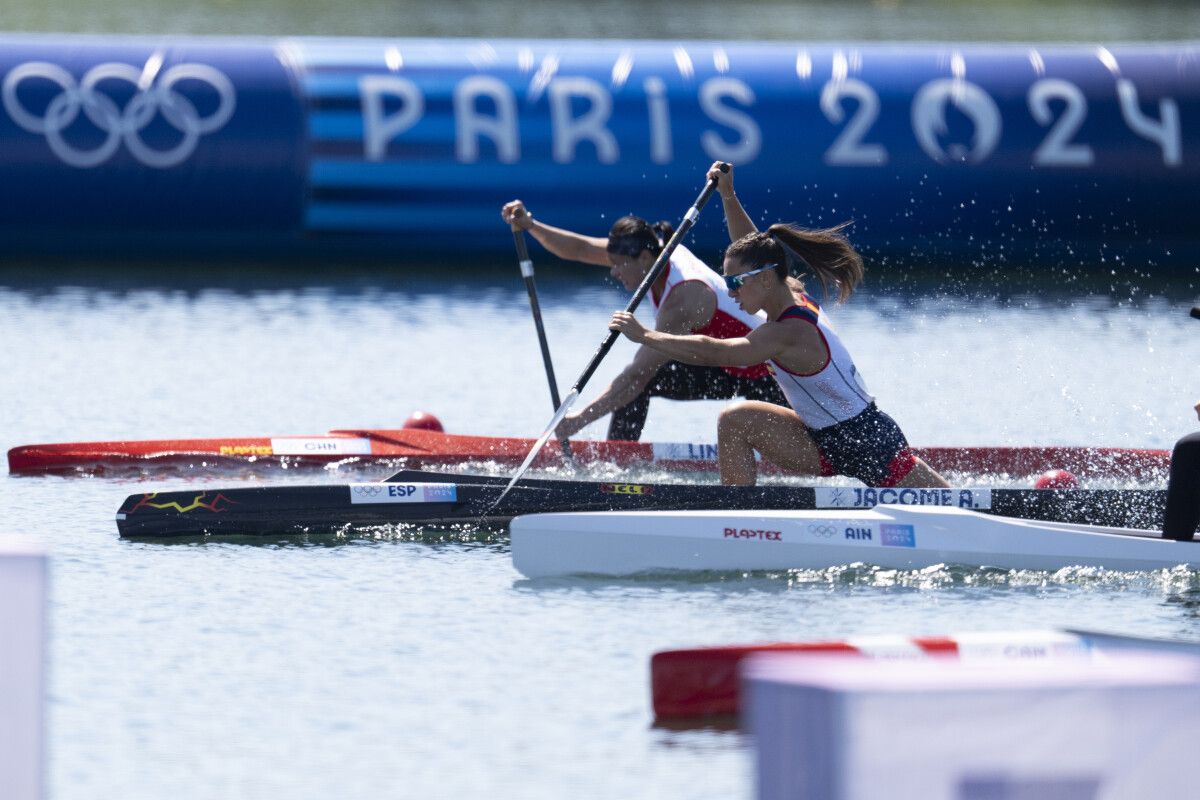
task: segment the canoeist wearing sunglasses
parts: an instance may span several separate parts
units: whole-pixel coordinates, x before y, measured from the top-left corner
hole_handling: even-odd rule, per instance
[[[718,338],[645,330],[630,313],[615,312],[610,327],[668,358],[695,364],[734,366],[767,362],[791,408],[749,400],[736,403],[723,410],[718,425],[718,451],[722,482],[743,486],[756,481],[755,451],[778,466],[798,474],[847,475],[872,486],[947,486],[946,480],[911,452],[905,436],[891,417],[879,410],[844,345],[823,311],[791,273],[805,271],[815,274],[828,293],[835,292],[839,301],[846,301],[863,277],[863,261],[842,233],[846,225],[812,231],[778,223],[759,233],[733,192],[732,171],[727,174],[714,167],[706,177],[717,180],[733,244],[727,249],[723,265],[727,291],[745,313],[766,313],[768,321],[741,337]]]
[[[640,348],[630,363],[597,398],[579,412],[567,416],[555,431],[564,438],[611,412],[607,439],[638,440],[645,424],[651,397],[684,400],[745,398],[783,405],[787,402],[763,363],[724,367],[677,363],[652,348]],[[655,310],[655,329],[667,333],[699,333],[718,338],[744,336],[766,318],[740,309],[728,295],[721,276],[680,245],[670,256],[669,264],[652,287],[649,295]],[[502,207],[503,221],[529,231],[540,243],[559,258],[608,267],[611,276],[632,293],[640,285],[673,232],[669,223],[650,224],[632,214],[616,221],[607,238],[586,236],[550,226],[535,220],[519,199]]]

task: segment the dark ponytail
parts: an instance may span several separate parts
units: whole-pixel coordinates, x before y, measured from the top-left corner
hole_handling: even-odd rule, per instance
[[[670,222],[662,221],[652,224],[641,218],[634,215],[626,215],[615,222],[609,232],[608,252],[636,258],[642,251],[648,250],[656,256],[661,253],[666,243],[674,233],[674,229]]]
[[[652,225],[651,228],[660,243],[659,252],[661,252],[662,248],[670,240],[674,233],[674,226],[668,221],[662,220]]]
[[[786,280],[790,274],[807,270],[816,275],[827,295],[836,286],[838,302],[844,302],[863,280],[864,268],[862,258],[841,232],[852,223],[848,222],[826,229],[807,229],[781,223],[770,226],[766,232],[756,232],[741,238],[726,250],[726,257],[733,257],[751,269],[770,263],[777,263],[776,273],[781,280]]]

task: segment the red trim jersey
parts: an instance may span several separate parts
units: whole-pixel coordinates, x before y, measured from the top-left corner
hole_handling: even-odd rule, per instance
[[[764,313],[752,315],[741,309],[729,295],[722,276],[707,266],[683,246],[678,246],[673,253],[665,270],[666,281],[661,298],[657,292],[651,291],[651,299],[657,314],[661,304],[677,286],[686,282],[697,281],[709,286],[716,295],[716,306],[713,316],[706,324],[692,329],[691,333],[722,339],[741,338],[767,320]],[[764,363],[745,367],[721,367],[735,377],[760,378],[769,374],[769,366]]]
[[[808,427],[819,430],[853,418],[866,409],[874,401],[847,350],[816,302],[806,295],[800,295],[798,303],[784,310],[776,321],[799,319],[815,326],[826,346],[828,357],[825,364],[813,373],[805,374],[791,372],[773,360],[769,363],[771,371],[792,408]]]

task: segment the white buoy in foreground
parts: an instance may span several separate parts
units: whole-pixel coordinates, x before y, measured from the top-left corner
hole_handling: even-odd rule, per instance
[[[1104,659],[1066,658],[1023,662],[1006,659],[965,662],[951,659],[877,660],[838,656],[754,655],[743,670],[747,720],[757,751],[758,800],[873,800],[877,798],[920,798],[924,800],[982,800],[994,798],[1105,800],[1194,796],[1200,775],[1193,752],[1200,732],[1200,659],[1180,654],[1112,654]]]
[[[0,536],[0,796],[6,800],[41,800],[43,793],[45,638],[47,557],[36,545]]]

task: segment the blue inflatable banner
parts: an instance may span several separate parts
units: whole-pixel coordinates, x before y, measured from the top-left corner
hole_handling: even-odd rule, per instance
[[[1196,44],[1096,46],[1063,45],[825,44],[605,41],[122,39],[9,35],[0,39],[0,178],[10,198],[0,211],[0,257],[65,254],[105,257],[338,257],[394,260],[434,252],[453,258],[511,246],[498,208],[519,197],[545,222],[598,235],[625,212],[677,222],[715,159],[735,163],[738,193],[757,221],[826,225],[853,219],[852,238],[866,253],[909,263],[1011,259],[1068,265],[1127,260],[1144,265],[1192,265],[1200,235],[1190,212],[1200,204],[1200,53]],[[713,257],[726,240],[720,210],[712,209],[695,229],[696,246]]]

